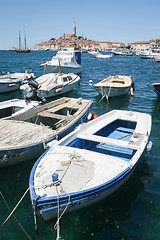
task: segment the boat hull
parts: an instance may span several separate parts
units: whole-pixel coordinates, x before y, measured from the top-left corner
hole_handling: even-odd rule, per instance
[[[9,75],[2,75],[0,78],[0,93],[13,92],[11,91],[19,90],[21,85],[31,80],[32,79],[32,75],[30,73],[28,76],[25,74],[20,74],[20,76],[17,75],[19,74],[13,74]]]
[[[55,115],[55,119],[59,122],[61,115],[64,119],[64,124],[62,123],[59,128],[57,127],[55,131],[47,128],[48,134],[40,140],[35,144],[32,143],[32,139],[26,144],[22,146],[21,143],[19,143],[20,147],[7,145],[7,147],[0,148],[0,168],[2,168],[17,164],[23,162],[38,158],[48,147],[49,143],[54,140],[60,139],[75,129],[78,125],[83,123],[87,119],[89,114],[91,114],[93,105],[92,101],[82,100],[82,102],[78,99],[66,98],[62,98],[49,103],[43,106],[43,105],[39,107],[26,112],[25,114],[16,115],[9,119],[14,119],[12,120],[0,120],[6,122],[4,123],[9,124],[9,121],[18,120],[18,123],[21,124],[20,127],[24,127],[22,126],[29,123],[33,120],[33,122],[37,121],[39,112],[43,112],[43,110],[47,112],[51,105],[52,111],[59,109],[59,111],[67,109],[67,106],[71,105],[72,105],[73,115],[69,116],[69,118],[65,120],[65,116],[64,113]],[[25,130],[26,128],[26,134],[22,133],[23,134],[18,135],[20,140],[18,141],[21,142],[26,137],[30,138],[29,132],[32,132],[29,125],[26,125]],[[77,104],[81,106],[79,109],[76,105],[77,111],[74,115],[74,106]],[[40,133],[41,129],[39,128],[33,130],[33,135],[35,131],[35,137],[37,136],[36,133],[38,130]],[[43,124],[48,126],[53,126],[51,125],[47,125],[49,122],[47,115],[47,124]],[[52,124],[54,121],[54,116],[50,122]],[[17,125],[13,126],[15,128],[17,128]],[[11,122],[12,125],[15,122]],[[41,127],[40,125],[36,127]],[[0,125],[3,126],[3,123]],[[43,136],[43,132],[41,135]],[[28,131],[27,129],[28,126]],[[2,135],[2,130],[1,133]]]
[[[21,85],[21,82],[17,83],[13,82],[9,84],[7,83],[0,83],[0,93],[11,92],[19,89]]]
[[[74,199],[72,202],[72,197],[70,200],[68,199],[69,204],[65,214],[69,214],[70,213],[86,207],[98,202],[102,200],[110,195],[122,186],[129,178],[132,174],[134,169],[132,169],[132,171],[127,172],[126,175],[125,175],[117,181],[113,182],[112,184],[108,183],[106,183],[103,187],[92,193],[88,193],[86,192],[87,197],[83,197],[79,199]],[[57,207],[55,207],[55,204],[51,204],[48,208],[48,205],[43,205],[43,209],[39,210],[39,213],[42,218],[45,222],[49,222],[52,221],[57,218]],[[60,215],[63,212],[66,206],[67,205],[60,207]]]
[[[68,73],[72,73],[77,74],[82,72],[82,66],[75,67],[63,66],[62,64],[61,68],[61,72],[66,74]],[[59,67],[58,65],[56,66],[49,64],[42,64],[42,66],[44,66],[44,73],[58,73],[59,71]]]
[[[139,162],[144,151],[147,145],[151,130],[151,116],[146,114],[127,111],[114,110],[95,119],[88,123],[83,125],[78,129],[68,135],[57,143],[39,158],[32,169],[30,176],[30,193],[32,204],[35,203],[35,209],[42,217],[46,222],[50,221],[57,217],[57,210],[61,215],[65,209],[65,213],[69,213],[97,202],[105,198],[114,192],[126,182],[133,172]],[[52,177],[57,174],[56,182]],[[54,163],[52,160],[52,154],[54,154]]]
[[[29,112],[32,108],[33,109],[37,108],[40,104],[38,101],[34,101],[26,102],[25,100],[17,99],[14,99],[10,100],[4,101],[0,103],[0,119],[11,119],[18,116],[23,114],[25,116],[28,110]]]
[[[130,87],[124,87],[120,88],[122,87],[117,88],[111,87],[112,88],[108,87],[95,87],[95,88],[97,91],[101,96],[106,96],[106,98],[109,97],[114,97],[124,95],[129,93],[130,89]]]
[[[76,80],[76,82],[69,84],[65,86],[58,86],[58,88],[55,88],[49,91],[47,91],[39,90],[37,95],[39,96],[37,97],[43,98],[41,97],[48,98],[58,96],[66,93],[71,91],[78,86],[78,82]]]
[[[36,159],[46,150],[48,146],[47,145],[48,142],[44,143],[42,143],[32,146],[27,146],[23,148],[19,148],[7,150],[0,151],[0,168],[3,168],[15,165],[15,164],[19,164],[26,161]],[[50,141],[54,140],[55,139],[55,135],[51,140]]]

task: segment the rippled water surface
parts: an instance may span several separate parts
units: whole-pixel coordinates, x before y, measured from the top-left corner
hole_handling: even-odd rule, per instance
[[[152,150],[149,154],[145,153],[136,169],[128,182],[123,185],[120,189],[106,199],[91,206],[73,213],[69,215],[63,216],[60,222],[61,227],[60,232],[62,239],[69,240],[113,240],[151,240],[160,239],[160,141],[160,101],[153,90],[152,83],[160,81],[160,64],[151,59],[141,59],[136,56],[123,57],[119,56],[115,56],[111,59],[97,59],[87,53],[83,53],[82,58],[83,70],[79,88],[65,95],[71,97],[79,97],[92,100],[94,104],[93,113],[100,115],[105,113],[113,109],[121,109],[144,112],[152,115],[152,127],[151,140],[153,144]],[[5,240],[33,239],[40,240],[44,240],[56,239],[56,232],[54,229],[54,222],[49,223],[45,223],[38,217],[39,236],[35,233],[32,207],[28,193],[24,198],[15,211],[15,216],[26,231],[26,234],[12,216],[0,230],[0,239]],[[11,209],[13,209],[19,201],[28,187],[28,183],[30,171],[36,159],[31,161],[5,169],[0,169],[0,190],[2,194],[0,197],[0,223],[1,225],[10,213],[2,197],[3,196]],[[33,51],[27,54],[23,53],[19,54],[15,52],[5,51],[0,51],[0,70],[4,72],[23,72],[31,69],[37,78],[44,73],[40,66],[41,61],[50,59],[56,52],[43,52]],[[92,80],[94,84],[110,75],[130,75],[135,83],[135,96],[131,97],[128,95],[112,99],[107,102],[106,99],[101,100],[101,98],[95,90],[92,85],[89,85],[89,80]],[[14,92],[0,95],[0,101],[22,96],[19,90]]]

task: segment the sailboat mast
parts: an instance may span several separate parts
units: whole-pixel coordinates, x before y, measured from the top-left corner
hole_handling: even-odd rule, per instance
[[[24,31],[24,39],[25,49],[26,51],[26,36]]]
[[[21,41],[20,30],[19,31],[19,51],[21,48]]]

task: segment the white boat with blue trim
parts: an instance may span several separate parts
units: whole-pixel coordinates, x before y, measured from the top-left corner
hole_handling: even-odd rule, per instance
[[[82,72],[81,57],[81,53],[79,50],[69,49],[65,49],[67,50],[62,50],[57,52],[56,56],[53,56],[51,60],[41,64],[41,65],[44,69],[44,73],[58,73],[59,71],[59,62],[61,66],[62,73],[73,73],[77,74]]]
[[[46,149],[51,141],[55,139],[59,139],[63,137],[67,134],[74,130],[77,125],[82,123],[91,115],[92,109],[92,101],[88,100],[79,99],[73,98],[68,98],[64,97],[40,106],[34,109],[31,109],[23,114],[19,114],[13,117],[12,116],[12,120],[0,119],[0,133],[1,137],[0,154],[0,168],[9,166],[33,159],[37,159]]]
[[[34,165],[31,172],[29,181],[31,201],[35,212],[39,213],[43,220],[47,222],[56,218],[60,219],[62,213],[69,213],[92,204],[106,197],[112,193],[128,180],[136,167],[148,143],[151,130],[151,116],[148,114],[136,112],[120,110],[113,110],[83,125],[56,143],[41,156]]]
[[[21,85],[27,82],[35,77],[33,73],[29,73],[25,72],[26,73],[9,73],[5,75],[0,76],[0,93],[4,93],[14,91],[19,89]]]

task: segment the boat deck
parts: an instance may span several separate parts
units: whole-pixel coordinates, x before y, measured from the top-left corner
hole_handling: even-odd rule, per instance
[[[52,177],[53,172],[58,174],[58,179],[61,180],[61,184],[57,187],[60,194],[76,192],[97,186],[113,179],[114,175],[115,177],[125,171],[130,167],[130,163],[119,158],[109,155],[105,156],[98,152],[89,151],[85,149],[76,149],[68,147],[58,146],[54,152],[48,153],[49,154],[47,159],[44,158],[39,165],[36,170],[34,179],[34,183],[36,195],[42,196],[47,193],[47,197],[53,196],[57,195],[55,186],[53,186]],[[58,160],[61,154],[61,160]]]
[[[54,131],[44,126],[30,123],[12,120],[2,120],[1,118],[0,123],[0,127],[1,143],[0,150],[6,150],[23,147],[36,144],[40,142],[47,141],[45,140],[49,139],[55,135]]]
[[[85,126],[72,136],[63,140],[47,153],[40,161],[36,169],[34,177],[34,183],[36,195],[42,196],[46,194],[48,197],[57,195],[55,186],[53,184],[52,177],[53,173],[57,173],[60,184],[58,187],[59,194],[63,194],[77,192],[92,188],[111,181],[117,181],[121,177],[123,173],[129,171],[136,163],[144,150],[146,142],[144,139],[147,138],[147,132],[150,131],[150,119],[144,114],[128,112],[122,115],[117,112],[118,111],[108,113],[107,118],[102,116],[89,123],[87,129]],[[110,121],[113,126],[109,125]]]
[[[132,82],[131,77],[127,76],[111,76],[107,78],[94,85],[94,87],[117,87],[115,88],[122,87],[128,87],[130,86]]]

